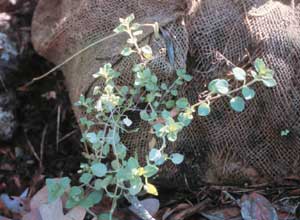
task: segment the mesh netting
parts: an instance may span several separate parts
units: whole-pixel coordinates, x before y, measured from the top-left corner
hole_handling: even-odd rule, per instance
[[[168,150],[182,152],[185,156],[185,162],[180,166],[167,165],[161,176],[173,184],[185,182],[192,186],[202,182],[225,183],[254,183],[279,180],[290,175],[299,175],[300,131],[300,64],[299,60],[300,50],[300,5],[278,1],[256,0],[235,1],[231,0],[183,0],[114,0],[110,1],[100,0],[64,0],[40,0],[34,16],[32,28],[34,46],[38,52],[56,64],[60,63],[74,53],[95,41],[109,35],[119,22],[119,17],[127,17],[130,13],[134,13],[139,23],[151,23],[158,21],[172,37],[175,53],[175,68],[186,68],[195,78],[181,91],[181,95],[189,98],[194,103],[209,81],[224,74],[229,67],[224,57],[236,64],[242,64],[247,54],[254,58],[258,56],[264,59],[270,68],[274,70],[278,86],[273,89],[267,89],[260,85],[256,85],[257,96],[242,113],[235,113],[228,107],[228,100],[219,100],[214,103],[211,115],[206,118],[197,118],[180,134],[177,142],[168,145]],[[118,84],[123,85],[131,83],[133,79],[130,70],[137,57],[122,58],[118,55],[122,48],[125,36],[120,36],[93,48],[68,63],[63,69],[72,101],[76,102],[80,94],[89,94],[91,88],[102,83],[90,77],[105,63],[110,61],[122,74]],[[159,79],[168,82],[174,78],[173,69],[165,53],[160,49],[166,47],[164,39],[155,40],[151,29],[145,29],[141,44],[150,44],[157,56],[150,64],[151,70],[157,74]],[[142,128],[139,133],[124,135],[124,141],[132,152],[136,151],[145,156],[152,136],[149,132],[150,126],[136,118],[133,125]],[[279,134],[285,129],[290,130],[290,134],[284,137]],[[81,117],[81,112],[77,111],[77,117]]]

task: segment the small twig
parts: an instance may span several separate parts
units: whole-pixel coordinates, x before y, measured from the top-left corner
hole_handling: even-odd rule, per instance
[[[41,169],[43,165],[44,151],[44,146],[47,132],[48,128],[48,123],[44,128],[43,130],[41,142],[40,147],[40,158],[41,162],[40,167]]]
[[[41,165],[42,163],[40,158],[36,152],[31,142],[28,137],[27,133],[25,132],[24,131],[25,135],[25,136],[28,146],[36,160],[40,163],[38,164]]]
[[[207,207],[207,205],[212,201],[209,199],[205,199],[205,200],[201,202],[190,208],[186,209],[183,211],[177,214],[176,214],[169,219],[171,220],[183,220],[201,211]]]
[[[8,92],[8,90],[2,77],[0,73],[0,79],[3,89],[4,87],[5,92]]]
[[[79,131],[76,129],[74,129],[74,130],[70,132],[64,136],[60,139],[59,139],[58,143],[60,143],[64,141],[71,136],[77,132]]]
[[[56,150],[58,153],[59,146],[59,142],[60,130],[60,126],[61,110],[61,105],[59,105],[57,109],[57,120],[56,135]]]

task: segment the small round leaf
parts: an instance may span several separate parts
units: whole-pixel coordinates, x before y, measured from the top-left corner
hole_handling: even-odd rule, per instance
[[[130,55],[134,52],[131,48],[127,47],[123,49],[121,53],[121,55],[125,56],[129,56]]]
[[[149,153],[149,159],[150,161],[154,161],[155,163],[155,161],[160,159],[162,156],[161,151],[157,149],[153,148]]]
[[[181,98],[177,100],[176,103],[176,107],[184,109],[185,108],[189,105],[189,103],[187,99],[185,98]]]
[[[211,92],[222,94],[227,94],[229,91],[229,84],[226,80],[222,79],[216,79],[214,80],[213,80],[209,83],[208,88]]]
[[[263,84],[267,87],[273,87],[277,85],[277,81],[276,83],[275,79],[271,78],[269,79],[264,79],[262,80]]]
[[[170,158],[173,163],[177,165],[182,163],[184,159],[184,156],[183,155],[178,153],[173,153],[175,154],[171,154]]]
[[[80,183],[87,184],[91,181],[93,176],[89,173],[83,173],[80,178],[79,181]]]
[[[255,94],[255,91],[252,89],[248,87],[245,87],[242,89],[242,93],[245,99],[245,100],[249,100],[253,98],[254,98]]]
[[[91,168],[93,174],[98,177],[102,177],[106,175],[107,171],[107,168],[105,164],[101,163],[96,163],[92,165]]]
[[[207,116],[209,115],[211,110],[209,104],[205,103],[202,103],[198,108],[198,115],[201,116]]]
[[[237,112],[242,112],[245,108],[245,101],[240,97],[239,96],[232,98],[230,101],[230,105],[233,110]]]
[[[246,74],[245,70],[241,69],[243,68],[236,67],[232,69],[233,74],[236,80],[240,81],[244,81],[246,78]]]

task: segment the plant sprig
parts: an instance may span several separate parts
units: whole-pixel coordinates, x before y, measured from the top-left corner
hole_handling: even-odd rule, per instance
[[[168,141],[172,142],[176,141],[179,133],[190,124],[196,111],[202,117],[210,115],[212,102],[223,97],[229,98],[229,104],[234,111],[241,112],[245,109],[245,102],[255,97],[255,91],[251,86],[257,82],[261,82],[268,87],[272,87],[276,85],[272,72],[261,59],[255,59],[254,68],[247,70],[237,67],[233,68],[228,78],[212,80],[208,85],[208,90],[205,96],[195,104],[190,104],[187,98],[178,96],[178,91],[183,84],[191,81],[192,77],[183,69],[177,70],[172,83],[160,82],[158,76],[148,67],[148,63],[155,58],[149,45],[139,45],[139,36],[143,34],[141,27],[146,26],[134,22],[134,14],[120,20],[120,24],[113,32],[118,33],[128,33],[127,46],[119,53],[125,57],[137,54],[141,62],[133,65],[132,72],[134,79],[133,85],[117,85],[116,80],[123,74],[114,70],[112,64],[105,64],[97,73],[93,74],[93,78],[101,78],[105,84],[104,88],[95,86],[92,97],[88,98],[81,96],[76,105],[82,108],[89,117],[80,119],[81,125],[85,128],[81,141],[91,147],[92,153],[84,154],[87,159],[86,163],[81,164],[79,186],[72,186],[69,191],[69,198],[66,205],[68,209],[79,205],[90,211],[91,207],[100,202],[104,196],[112,199],[112,210],[107,214],[110,220],[117,205],[117,201],[121,198],[126,198],[132,203],[138,205],[137,196],[143,191],[153,195],[158,195],[158,190],[149,180],[157,175],[161,166],[168,161],[176,165],[181,164],[184,160],[184,155],[177,153],[166,154],[165,150]],[[127,112],[138,112],[141,120],[148,122],[155,136],[152,148],[145,157],[147,161],[141,161],[140,157],[145,155],[128,155],[128,147],[122,143],[122,134],[127,133],[138,132],[138,129],[131,129],[134,122]],[[51,200],[61,196],[64,191],[71,186],[69,178],[59,181],[48,180],[47,184]],[[141,209],[139,215],[146,220],[153,219],[145,209]],[[159,37],[158,24],[148,25],[154,28],[155,37]],[[97,218],[102,219],[103,215]],[[137,148],[142,146],[133,146]]]

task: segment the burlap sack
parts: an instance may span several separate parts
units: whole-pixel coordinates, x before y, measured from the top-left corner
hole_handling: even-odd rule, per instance
[[[74,53],[95,41],[109,35],[118,23],[119,18],[134,13],[139,23],[151,23],[158,21],[172,36],[175,52],[175,68],[186,68],[194,77],[193,81],[181,91],[181,96],[186,96],[194,103],[209,81],[224,74],[229,67],[224,60],[220,59],[218,52],[237,65],[243,63],[245,55],[250,54],[251,58],[260,57],[274,70],[278,86],[271,90],[259,85],[255,86],[257,94],[254,100],[250,101],[243,113],[235,113],[229,107],[226,98],[218,101],[214,104],[212,114],[206,118],[196,118],[191,125],[181,133],[177,142],[168,146],[168,151],[180,151],[186,156],[185,162],[180,167],[166,166],[162,176],[175,185],[187,183],[192,186],[205,182],[224,183],[252,183],[281,180],[290,175],[299,175],[300,131],[300,78],[299,74],[300,36],[300,7],[297,3],[266,0],[201,0],[113,0],[109,1],[101,0],[40,0],[32,23],[32,40],[37,51],[55,64],[59,64]],[[89,94],[90,88],[102,82],[93,80],[92,75],[106,62],[111,62],[117,70],[122,71],[122,76],[118,83],[126,85],[132,81],[131,67],[136,58],[132,57],[123,59],[118,55],[124,44],[124,36],[120,36],[95,47],[82,54],[64,66],[63,70],[72,101],[76,102],[80,94]],[[136,118],[134,126],[142,126],[141,132],[125,136],[124,141],[132,152],[136,150],[142,155],[146,155],[151,137],[148,125]],[[169,82],[174,78],[172,68],[165,53],[161,53],[150,65],[160,79]],[[163,39],[155,40],[151,29],[147,29],[141,42],[151,44],[156,55],[166,45]],[[289,129],[289,136],[281,136],[281,130]],[[80,112],[76,111],[77,117],[81,116]]]

